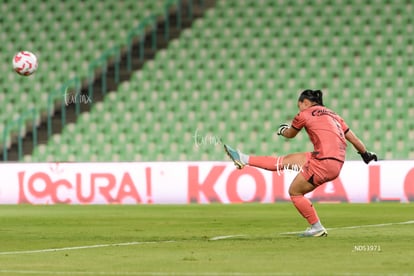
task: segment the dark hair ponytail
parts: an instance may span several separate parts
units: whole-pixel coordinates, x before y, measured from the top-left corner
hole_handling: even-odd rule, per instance
[[[323,107],[323,94],[321,90],[314,90],[306,89],[308,90],[304,90],[300,95],[298,101],[303,102],[304,99],[308,99],[309,101],[317,103],[318,105],[322,105]]]

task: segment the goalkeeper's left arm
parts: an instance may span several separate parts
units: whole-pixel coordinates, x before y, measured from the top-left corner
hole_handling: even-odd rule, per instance
[[[376,154],[372,152],[368,152],[364,144],[352,131],[353,130],[348,130],[345,135],[345,137],[354,147],[361,156],[361,157],[366,164],[373,160],[377,161],[377,156]]]

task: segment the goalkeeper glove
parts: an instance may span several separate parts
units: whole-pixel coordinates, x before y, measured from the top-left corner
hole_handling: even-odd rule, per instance
[[[358,152],[358,154],[360,154],[364,162],[367,164],[371,161],[373,160],[377,161],[378,160],[377,157],[376,153],[365,151],[367,152],[362,153]]]
[[[284,123],[285,124],[280,124],[280,125],[277,132],[278,135],[283,135],[284,131],[290,127],[288,124]]]

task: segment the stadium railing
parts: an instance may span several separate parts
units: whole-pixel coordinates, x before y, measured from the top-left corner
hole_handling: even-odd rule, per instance
[[[34,108],[33,108],[22,114],[19,118],[6,124],[3,133],[3,156],[4,160],[8,160],[8,147],[11,142],[11,132],[16,133],[15,129],[17,128],[17,135],[18,155],[22,157],[23,151],[23,138],[25,137],[26,131],[27,122],[29,121],[32,126],[32,140],[33,146],[37,146],[37,127],[39,120],[39,115],[38,111]]]
[[[61,118],[61,123],[63,129],[66,123],[66,110],[68,106],[69,101],[75,105],[75,110],[77,117],[80,112],[80,101],[76,100],[73,101],[72,97],[74,96],[75,98],[81,96],[80,91],[81,93],[81,81],[78,77],[74,77],[74,78],[68,81],[61,86],[60,89],[55,90],[53,93],[49,94],[48,99],[47,124],[47,138],[51,137],[53,133],[53,128],[52,119],[54,115],[55,106],[60,104]],[[75,93],[71,92],[74,88]]]

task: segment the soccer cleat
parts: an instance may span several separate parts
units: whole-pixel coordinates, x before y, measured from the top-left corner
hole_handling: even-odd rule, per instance
[[[319,228],[315,229],[311,227],[307,228],[300,236],[305,237],[324,237],[328,236],[328,233],[326,229],[322,227],[323,228]]]
[[[246,164],[243,163],[240,158],[240,154],[238,150],[236,150],[225,144],[224,143],[224,147],[225,151],[232,161],[233,161],[235,165],[238,169],[242,169]]]

